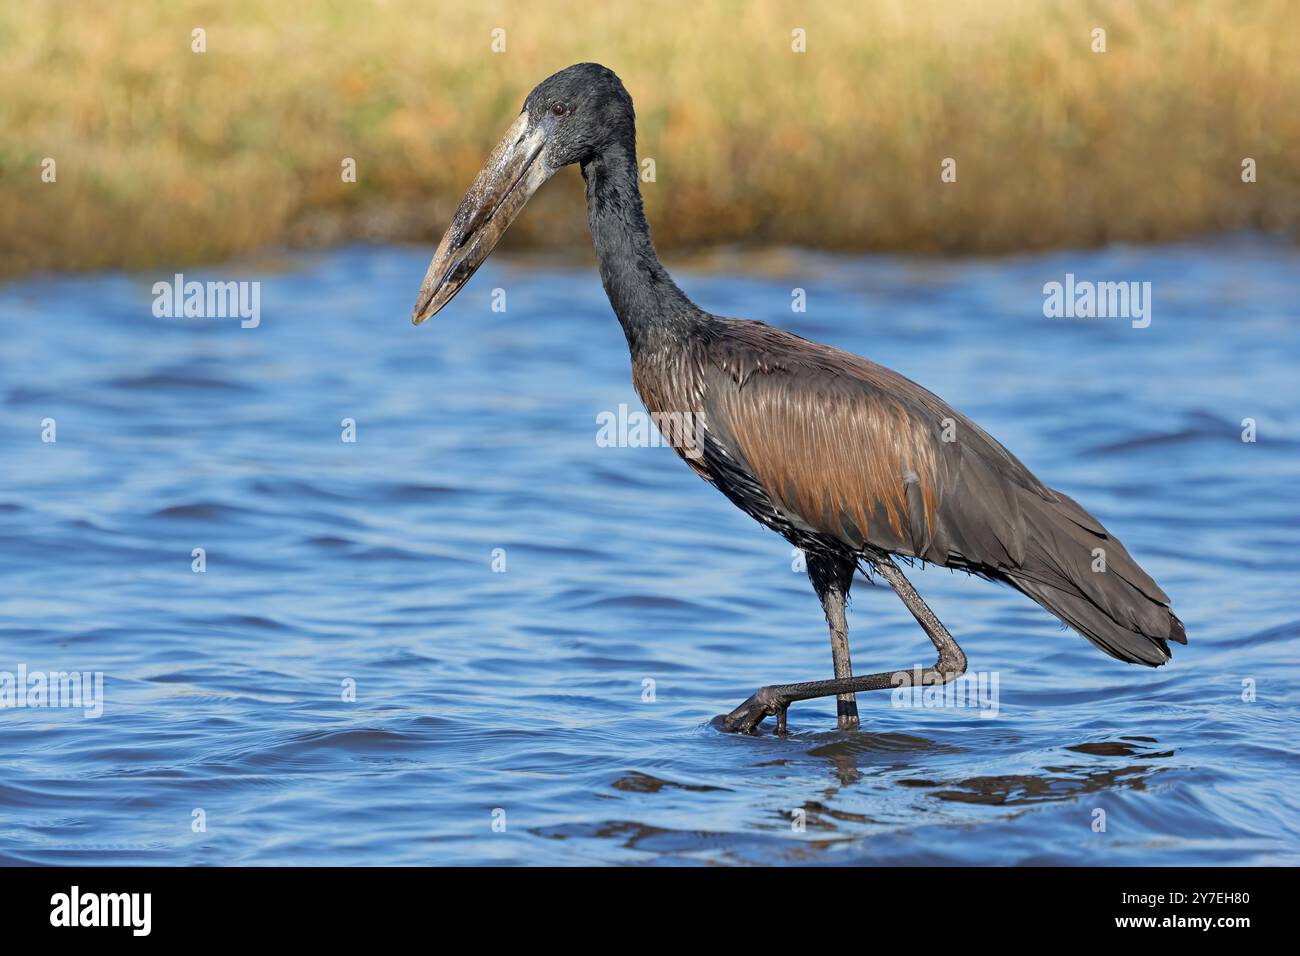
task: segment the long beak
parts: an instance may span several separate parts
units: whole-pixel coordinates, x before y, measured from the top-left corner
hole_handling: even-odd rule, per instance
[[[543,158],[545,131],[541,126],[531,127],[527,113],[522,113],[493,150],[464,197],[437,249],[424,279],[412,316],[412,324],[419,325],[442,309],[457,293],[486,259],[532,195],[553,173]]]

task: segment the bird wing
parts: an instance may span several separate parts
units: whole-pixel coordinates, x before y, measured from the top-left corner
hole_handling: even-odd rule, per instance
[[[758,323],[730,319],[711,343],[704,413],[708,432],[736,467],[722,469],[725,477],[742,470],[796,528],[831,537],[856,550],[866,546],[949,565],[1017,564],[1024,556],[1024,520],[1019,501],[1021,492],[1051,500],[1055,497],[1028,469],[979,427],[919,385],[864,358]],[[949,504],[960,495],[966,507],[955,511]],[[1081,513],[1096,531],[1101,527]]]
[[[1067,496],[1046,486],[996,440],[933,394],[899,374],[860,357],[754,322],[727,320],[718,325],[708,346],[704,395],[704,457],[713,480],[733,500],[767,523],[828,539],[856,552],[872,548],[978,573],[1011,583],[1114,657],[1154,665],[1168,659],[1167,640],[1185,641],[1182,625],[1169,609],[1169,598],[1095,518]]]

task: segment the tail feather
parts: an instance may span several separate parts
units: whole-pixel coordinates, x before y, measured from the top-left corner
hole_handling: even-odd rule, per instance
[[[1047,500],[1025,491],[1018,501],[1025,516],[1026,539],[1023,557],[1017,566],[999,568],[996,575],[1047,609],[1110,656],[1127,662],[1158,666],[1170,659],[1169,641],[1186,644],[1185,628],[1171,610],[1169,597],[1134,561],[1122,544],[1073,500],[1057,492],[1058,501]]]

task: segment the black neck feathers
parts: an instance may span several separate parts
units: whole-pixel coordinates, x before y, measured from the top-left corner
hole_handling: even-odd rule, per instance
[[[604,287],[634,355],[642,349],[659,347],[690,333],[707,320],[707,314],[698,309],[677,286],[660,261],[653,246],[639,188],[634,142],[612,144],[581,166],[586,186],[589,225]]]

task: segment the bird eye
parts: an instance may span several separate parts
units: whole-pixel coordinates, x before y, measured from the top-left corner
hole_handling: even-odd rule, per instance
[[[553,104],[551,108],[552,113],[557,116],[564,116],[567,112],[567,107],[562,103],[556,102],[558,103]]]

